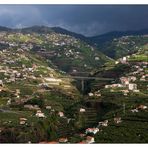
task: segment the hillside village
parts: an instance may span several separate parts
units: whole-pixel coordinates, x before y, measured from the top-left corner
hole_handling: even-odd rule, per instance
[[[120,99],[124,101],[123,106],[123,113],[119,111],[119,113],[113,113],[112,117],[113,118],[108,120],[108,119],[101,122],[100,121],[97,127],[96,126],[97,133],[90,131],[95,135],[98,133],[98,135],[92,137],[94,138],[92,143],[96,141],[94,140],[95,138],[97,142],[103,142],[102,136],[99,132],[103,133],[102,128],[100,130],[100,125],[104,126],[105,127],[112,126],[112,124],[119,124],[119,125],[123,122],[127,122],[125,118],[126,118],[125,112],[129,112],[126,114],[131,114],[131,118],[137,115],[139,111],[139,116],[145,113],[145,120],[147,115],[148,109],[148,103],[147,99],[148,93],[147,94],[148,88],[147,82],[148,80],[148,73],[147,69],[148,61],[147,49],[147,45],[146,45],[142,48],[145,50],[140,50],[135,54],[129,55],[125,57],[119,59],[114,63],[115,65],[120,64],[129,65],[130,67],[130,72],[128,72],[118,79],[118,83],[114,83],[109,85],[105,85],[104,89],[96,91],[99,92],[101,92],[100,93],[99,97],[105,95],[103,91],[105,90],[106,94],[108,92],[111,97],[114,93],[119,93],[119,96],[113,96],[116,101],[116,99]],[[96,92],[95,93],[91,93],[91,96],[97,97]],[[146,100],[138,100],[137,98],[141,99],[140,96],[142,97],[143,96]],[[133,97],[133,95],[136,101],[133,100],[133,104],[129,103],[132,102]],[[120,139],[118,142],[123,140]],[[105,131],[109,134],[107,130]],[[147,125],[145,128],[147,129]],[[147,138],[147,136],[143,138]],[[120,102],[119,100],[118,103]],[[100,138],[101,140],[98,139]]]
[[[135,54],[133,54],[133,55],[121,58],[117,61],[115,61],[115,65],[120,64],[125,64],[130,65],[131,71],[130,69],[130,73],[126,73],[126,75],[119,78],[119,83],[115,83],[110,85],[105,85],[104,89],[93,92],[91,92],[88,94],[90,98],[92,97],[99,98],[105,94],[101,93],[103,90],[108,90],[113,93],[116,93],[121,92],[121,97],[122,95],[125,97],[131,99],[132,93],[136,98],[136,94],[143,95],[147,98],[147,93],[148,87],[147,82],[148,78],[147,69],[148,62],[142,61],[138,59],[135,58],[134,61],[134,65],[133,62],[133,57],[138,56],[141,54],[139,53]],[[126,109],[124,103],[123,109],[124,107],[124,113],[114,113],[114,114],[111,119],[106,119],[103,121],[98,122],[98,126],[96,123],[96,127],[90,127],[86,129],[84,133],[80,133],[79,137],[80,135],[81,139],[83,140],[78,143],[82,144],[99,142],[103,142],[98,139],[102,137],[97,135],[101,135],[104,131],[104,129],[113,125],[118,125],[122,127],[121,123],[124,124],[124,120],[126,123],[125,116],[125,109],[128,114],[134,114],[136,117],[136,115],[138,112],[140,113],[144,112],[145,113],[145,117],[147,116],[148,108],[148,102],[146,101],[145,103],[137,104],[137,102],[134,106],[133,104],[131,105]],[[81,112],[86,112],[86,110],[85,109],[81,109]],[[140,83],[143,83],[142,87],[141,87]],[[148,122],[147,119],[146,122]],[[146,139],[148,138],[146,137],[145,137]],[[146,52],[148,51],[143,51]]]
[[[58,33],[45,34],[13,32],[0,32],[0,114],[1,118],[0,125],[0,141],[4,142],[33,143],[94,143],[109,142],[112,140],[110,136],[111,132],[113,134],[112,139],[117,136],[116,130],[126,135],[127,126],[131,127],[133,123],[129,118],[134,118],[133,121],[138,122],[146,131],[148,120],[146,119],[148,110],[147,92],[148,88],[147,83],[148,79],[147,64],[148,66],[147,44],[141,47],[137,47],[133,41],[134,48],[139,48],[137,52],[114,60],[97,51],[95,48],[71,36]],[[104,71],[111,70],[117,66],[126,65],[131,69],[126,71],[110,84],[106,84],[94,91],[93,88],[84,97],[75,85],[74,80],[68,77],[71,72],[83,71],[90,72],[97,70],[99,66],[106,63],[112,65],[112,67],[105,67]],[[143,140],[148,141],[142,130],[138,136],[144,136]],[[111,107],[106,106],[107,103],[111,103]],[[123,37],[125,41],[128,37]],[[108,139],[103,138],[108,135]],[[137,133],[136,129],[133,134]],[[18,130],[14,132],[15,129],[19,129]],[[141,119],[144,123],[140,122]],[[125,127],[125,133],[123,132]]]
[[[44,57],[48,60],[49,57],[51,61],[54,65],[54,66],[67,72],[80,71],[84,70],[85,71],[89,71],[89,72],[95,68],[95,66],[98,66],[103,63],[110,60],[111,59],[99,52],[91,46],[75,38],[68,35],[54,33],[48,34],[38,34],[34,33],[32,36],[32,34],[20,33],[10,33],[12,34],[1,33],[1,40],[0,44],[4,46],[5,47],[11,47],[16,48],[14,47],[19,47],[18,50],[23,50],[27,51],[29,50],[43,56]],[[68,62],[63,62],[63,60],[65,60]]]

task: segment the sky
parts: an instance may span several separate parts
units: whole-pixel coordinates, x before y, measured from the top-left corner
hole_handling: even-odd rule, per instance
[[[61,27],[74,32],[82,34],[86,36],[93,36],[103,34],[112,31],[118,31],[137,30],[144,29],[148,28],[148,5],[4,5],[0,4],[0,26],[4,26],[14,28],[18,28],[31,26],[36,25],[43,25],[51,27],[56,26]]]

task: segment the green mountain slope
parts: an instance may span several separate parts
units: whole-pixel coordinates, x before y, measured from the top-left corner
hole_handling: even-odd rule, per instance
[[[34,53],[36,53],[41,56],[45,58],[52,63],[59,69],[63,71],[68,72],[70,73],[74,71],[78,71],[83,72],[83,71],[90,72],[94,70],[98,67],[111,60],[111,59],[106,56],[105,55],[86,43],[74,37],[67,35],[53,32],[41,34],[32,32],[29,31],[31,30],[33,31],[37,29],[38,31],[38,27],[34,27],[32,28],[34,29],[30,28],[27,30],[31,33],[20,33],[22,32],[17,33],[13,32],[14,33],[7,33],[4,37],[5,42],[12,42],[19,43],[23,49],[25,45],[28,51],[29,50]],[[48,28],[44,28],[44,30],[46,29]]]
[[[115,59],[128,55],[132,54],[136,52],[140,49],[141,49],[141,47],[147,43],[148,43],[148,39],[147,35],[142,35],[144,36],[125,36],[118,38],[114,38],[112,41],[104,43],[100,48],[100,51],[109,56],[110,57],[111,57]]]
[[[101,97],[94,96],[92,99],[99,99],[103,101],[101,102],[111,103],[119,107],[115,108],[110,107],[110,109],[106,105],[106,110],[104,107],[104,115],[102,115],[102,121],[108,120],[108,127],[100,127],[100,131],[94,136],[96,143],[148,143],[148,137],[145,131],[147,131],[148,127],[148,118],[147,120],[148,112],[148,95],[147,91],[148,87],[147,85],[148,79],[148,71],[147,67],[148,63],[148,46],[146,43],[139,51],[129,56],[126,63],[122,64],[121,63],[115,64],[106,65],[102,71],[98,71],[97,75],[102,75],[107,74],[115,78],[115,81],[109,84],[104,84],[104,86],[97,86],[94,91],[94,85],[92,91],[93,93],[97,92],[101,93]],[[121,118],[121,122],[117,123],[114,121],[115,117]],[[129,82],[125,85],[123,81],[124,79]],[[135,85],[135,88],[131,88],[130,85]],[[122,69],[122,73],[119,74],[121,75],[117,75],[117,72],[121,72]],[[116,76],[111,74],[116,74]]]
[[[102,43],[101,52],[96,48],[83,41],[76,35],[71,32],[58,28],[52,28],[35,26],[25,29],[13,29],[8,31],[8,28],[2,28],[0,32],[0,143],[38,143],[43,141],[45,143],[52,140],[59,141],[59,138],[67,137],[69,143],[77,143],[86,140],[87,136],[93,136],[96,143],[136,143],[147,142],[147,138],[148,120],[147,121],[148,106],[147,79],[148,71],[147,67],[148,61],[148,46],[147,41],[148,39],[146,35],[138,35],[122,36],[112,39],[108,42]],[[69,77],[69,74],[78,74],[76,72],[83,72],[91,76],[109,78],[113,78],[113,81],[85,80],[84,87],[89,94],[81,95],[75,85],[75,81]],[[98,127],[100,131],[96,134],[86,134],[85,130],[92,127]],[[99,121],[109,120],[107,127],[98,126]],[[116,124],[114,117],[121,117],[121,122]],[[109,56],[116,59],[114,60],[108,57]],[[107,56],[102,52],[106,52]]]
[[[71,105],[75,104],[76,102],[80,100],[81,95],[77,89],[73,84],[73,80],[65,77],[68,75],[62,73],[60,70],[52,68],[49,62],[44,58],[38,54],[34,53],[30,51],[28,45],[24,45],[25,41],[29,39],[29,37],[21,35],[18,41],[17,36],[10,34],[1,33],[0,39],[2,44],[7,44],[10,46],[6,46],[0,49],[0,136],[0,142],[2,143],[25,142],[29,141],[38,142],[42,139],[41,137],[47,138],[48,137],[53,138],[45,132],[50,129],[47,128],[54,128],[54,125],[51,124],[59,120],[58,112],[64,112],[69,109]],[[40,118],[36,115],[39,110],[46,118]],[[43,123],[45,126],[44,128]]]

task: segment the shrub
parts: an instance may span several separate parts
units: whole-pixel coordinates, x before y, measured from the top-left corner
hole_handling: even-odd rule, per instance
[[[36,98],[28,100],[25,104],[37,105],[42,108],[43,106],[44,108],[44,101],[41,99],[37,99]]]

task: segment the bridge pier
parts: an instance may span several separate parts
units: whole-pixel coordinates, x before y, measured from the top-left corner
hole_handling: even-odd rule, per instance
[[[84,79],[82,79],[81,82],[81,90],[83,94],[84,92]]]

